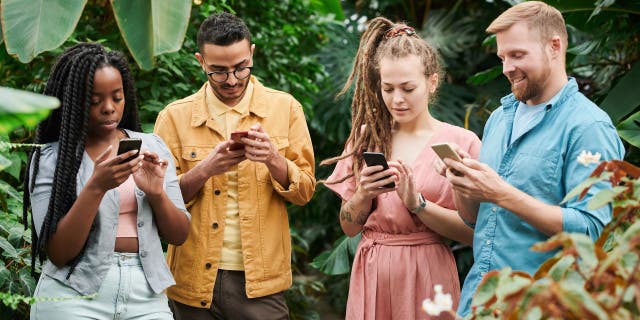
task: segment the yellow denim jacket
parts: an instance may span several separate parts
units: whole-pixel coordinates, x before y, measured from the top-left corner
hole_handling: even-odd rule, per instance
[[[239,120],[237,130],[247,130],[256,123],[260,123],[278,150],[287,160],[289,186],[286,190],[272,177],[264,164],[247,160],[238,164],[238,190],[240,225],[247,295],[250,299],[280,292],[290,287],[292,283],[291,260],[291,244],[285,200],[297,205],[305,205],[312,197],[315,187],[313,148],[301,105],[289,94],[265,87],[252,77],[254,88],[248,114]],[[194,199],[185,204],[192,216],[189,236],[182,246],[168,246],[167,260],[177,284],[166,291],[169,298],[190,306],[205,308],[210,307],[223,241],[226,206],[226,175],[220,174],[209,179]],[[209,115],[205,101],[205,90],[210,90],[206,82],[197,93],[172,103],[159,113],[154,130],[167,144],[173,156],[179,178],[206,157],[219,142],[226,140],[217,124]]]

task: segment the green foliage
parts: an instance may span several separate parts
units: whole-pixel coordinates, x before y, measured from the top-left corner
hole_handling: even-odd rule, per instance
[[[32,1],[6,0],[1,3],[3,9],[0,10],[3,28],[3,38],[6,44],[8,54],[17,54],[21,62],[26,63],[42,52],[58,48],[61,44],[67,40],[76,27],[88,0],[64,0]],[[144,69],[150,69],[153,65],[153,57],[166,52],[176,51],[180,46],[184,37],[192,1],[186,0],[167,2],[163,1],[143,0],[138,1],[112,0],[111,3],[123,37],[126,39],[129,49],[138,64]],[[101,1],[96,6],[106,7],[106,1]]]
[[[614,160],[600,164],[588,180],[571,191],[569,195],[582,197],[594,183],[602,181],[611,183],[613,190],[601,190],[590,202],[590,206],[597,207],[610,202],[613,208],[613,218],[595,243],[587,235],[579,234],[560,233],[541,243],[534,245],[532,249],[538,251],[558,250],[556,255],[543,263],[534,276],[521,272],[513,272],[508,268],[492,271],[486,274],[478,287],[472,302],[472,312],[467,318],[472,319],[498,318],[511,319],[627,319],[640,317],[638,306],[640,298],[640,221],[638,213],[640,209],[640,189],[638,189],[640,169],[627,162]]]
[[[79,18],[87,0],[63,0],[33,1],[5,0],[0,4],[2,10],[0,10],[3,28],[3,37],[6,43],[7,51],[11,54],[16,54],[23,63],[31,61],[34,57],[42,52],[57,48],[70,36]]]
[[[19,126],[24,126],[28,128],[33,128],[43,119],[47,117],[51,109],[57,108],[60,103],[57,98],[42,95],[10,88],[0,87],[0,135],[4,135],[9,133]]]
[[[130,49],[131,53],[142,69],[150,70],[153,66],[154,56],[169,52],[174,52],[180,49],[186,31],[191,9],[191,0],[171,1],[157,1],[147,0],[143,1],[111,0],[116,20],[127,45]]]
[[[328,275],[336,275],[349,274],[351,269],[351,265],[356,252],[357,247],[361,239],[361,234],[356,235],[358,236],[350,237],[344,235],[337,240],[330,251],[325,251],[314,259],[311,265],[313,267]]]

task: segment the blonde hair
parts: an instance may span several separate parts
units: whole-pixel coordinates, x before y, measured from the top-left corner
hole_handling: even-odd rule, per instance
[[[485,31],[489,33],[496,33],[507,30],[516,23],[523,21],[527,23],[528,27],[537,31],[541,42],[545,42],[555,36],[559,36],[563,42],[565,50],[567,46],[568,38],[565,22],[559,10],[543,2],[537,1],[528,1],[516,5],[510,8],[497,17],[489,26]]]
[[[394,23],[384,17],[378,17],[371,20],[361,38],[359,47],[348,79],[338,96],[345,94],[353,83],[355,87],[352,103],[352,126],[350,134],[345,144],[345,149],[349,148],[349,152],[346,152],[339,156],[323,160],[320,165],[333,164],[342,159],[353,156],[353,172],[357,175],[363,164],[362,151],[369,151],[383,152],[387,158],[390,157],[393,120],[382,99],[380,83],[379,64],[382,59],[387,57],[402,58],[411,55],[419,57],[424,68],[425,78],[438,73],[438,79],[443,79],[443,70],[437,50],[417,35],[412,28],[403,23]],[[339,183],[353,176],[353,174],[331,182],[319,181],[328,184]]]

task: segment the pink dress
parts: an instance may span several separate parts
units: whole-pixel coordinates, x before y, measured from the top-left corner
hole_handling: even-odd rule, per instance
[[[454,302],[453,310],[456,310],[460,292],[460,288],[455,261],[450,249],[444,242],[441,236],[428,228],[416,217],[410,214],[395,191],[380,195],[377,199],[377,208],[372,212],[364,226],[361,238],[352,267],[346,315],[346,319],[360,320],[387,319],[428,319],[427,315],[421,308],[423,299],[434,297],[433,285],[439,284],[443,286],[443,292],[451,294]],[[476,159],[480,149],[480,141],[474,133],[465,129],[444,123],[441,124],[414,162],[412,168],[418,190],[429,201],[446,208],[455,209],[451,187],[447,180],[435,171],[433,164],[437,156],[430,147],[431,144],[448,142],[457,144]],[[350,199],[357,188],[353,177],[338,184],[326,185],[344,200]],[[347,158],[338,162],[328,181],[336,180],[352,173],[352,158]]]

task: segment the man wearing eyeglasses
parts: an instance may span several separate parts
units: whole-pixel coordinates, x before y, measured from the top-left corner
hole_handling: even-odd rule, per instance
[[[254,46],[251,42],[249,30],[242,20],[228,12],[210,16],[202,23],[197,36],[199,52],[194,55],[209,79],[196,94],[169,104],[158,116],[154,130],[168,145],[174,157],[184,200],[192,216],[189,238],[182,246],[170,246],[166,257],[177,284],[166,291],[176,319],[289,319],[283,291],[292,285],[290,233],[285,201],[304,206],[311,198],[315,187],[313,149],[301,105],[289,94],[265,87],[252,75]]]

